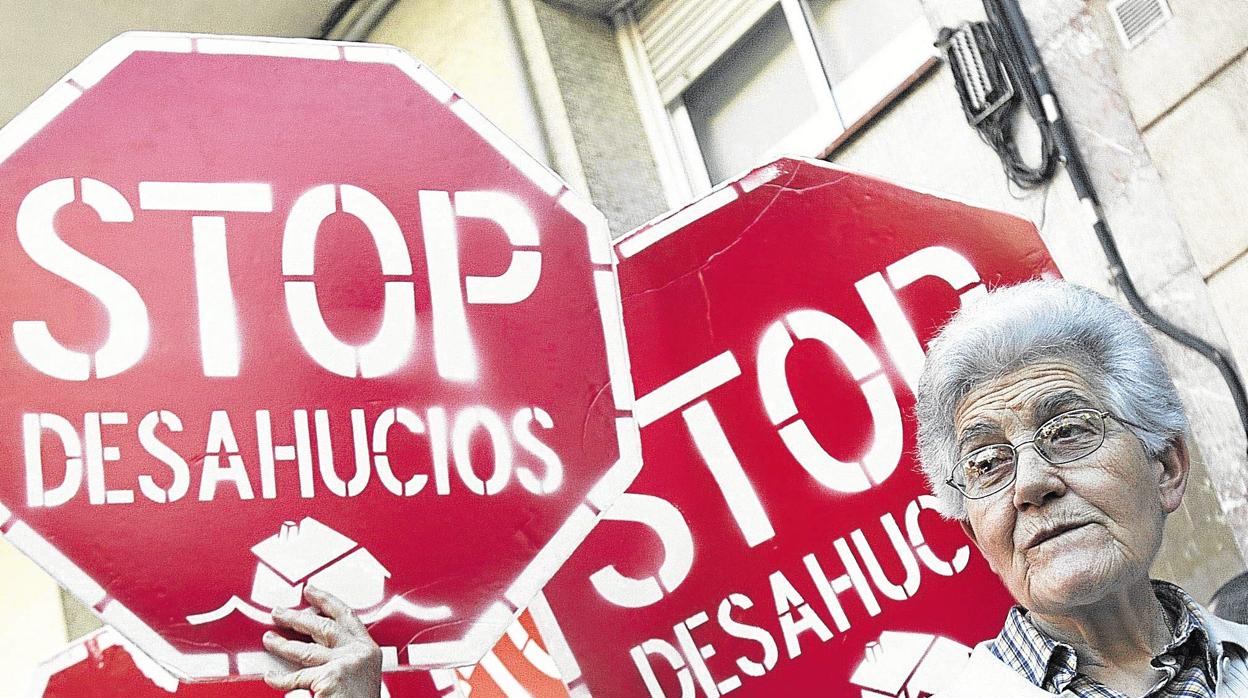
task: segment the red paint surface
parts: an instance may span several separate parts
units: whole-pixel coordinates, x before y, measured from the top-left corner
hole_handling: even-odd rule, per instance
[[[611,463],[618,451],[599,312],[594,295],[585,227],[398,69],[389,65],[245,56],[138,52],[127,59],[0,166],[0,370],[6,385],[0,400],[0,501],[183,653],[257,651],[264,626],[240,616],[192,627],[185,616],[215,610],[234,594],[247,599],[257,562],[249,548],[277,532],[282,523],[312,516],[365,546],[390,572],[385,591],[418,603],[450,605],[453,619],[428,623],[395,616],[371,627],[379,644],[458,639],[542,548]],[[296,339],[284,301],[281,249],[285,218],[298,195],[325,183],[361,186],[381,200],[399,221],[412,263],[416,296],[416,341],[403,368],[380,379],[342,378],[317,365]],[[398,479],[429,473],[426,489],[408,498],[389,493],[374,473],[358,497],[336,497],[316,472],[314,498],[302,498],[295,463],[277,463],[276,499],[261,497],[255,412],[271,410],[275,445],[295,444],[293,410],[329,410],[334,464],[344,481],[355,472],[349,410],[362,408],[370,425],[383,410],[404,405],[424,418],[428,407],[445,407],[451,414],[474,404],[488,406],[508,422],[516,410],[537,405],[551,414],[555,427],[534,432],[563,459],[564,483],[553,495],[532,495],[511,478],[500,495],[473,495],[450,467],[450,495],[435,496],[428,436],[392,428],[388,456]],[[543,275],[531,297],[514,305],[467,305],[466,314],[479,365],[479,380],[460,384],[442,379],[435,369],[427,272],[417,190],[506,192],[521,201],[538,224]],[[152,338],[142,361],[118,376],[77,382],[54,379],[33,369],[14,349],[13,322],[42,319],[58,342],[77,351],[94,352],[108,335],[109,315],[92,295],[35,265],[16,240],[16,212],[31,189],[57,178],[94,178],[116,189],[134,210],[134,222],[104,223],[81,201],[65,206],[54,221],[61,240],[129,280],[148,306]],[[141,210],[137,188],[140,181],[259,182],[272,184],[272,213],[225,213],[229,264],[241,339],[240,375],[205,378],[201,364],[190,212]],[[105,463],[105,486],[135,491],[133,505],[90,505],[85,485],[70,502],[51,508],[27,507],[21,415],[45,411],[67,417],[82,437],[85,412],[128,412],[128,424],[104,427],[104,444],[120,448],[121,460]],[[325,321],[342,341],[360,343],[372,337],[380,323],[384,278],[373,242],[358,218],[336,212],[320,227],[314,276]],[[172,410],[184,425],[180,434],[160,429],[159,438],[190,463],[190,492],[177,503],[155,504],[140,494],[137,479],[144,474],[168,488],[171,471],[142,449],[135,431],[140,418],[152,410]],[[212,411],[228,412],[255,498],[244,502],[234,484],[221,483],[212,502],[197,501]],[[460,218],[461,276],[502,274],[513,250],[498,227],[487,221]],[[48,487],[61,482],[66,454],[47,431],[42,446]],[[471,442],[476,473],[486,479],[492,471],[492,448],[480,430]],[[543,467],[514,443],[517,466]]]
[[[521,643],[514,642],[510,634],[499,641],[492,650],[502,668],[502,672],[480,664],[466,676],[458,671],[463,693],[474,698],[515,698],[515,686],[519,686],[533,698],[568,698],[568,692],[560,678],[549,655],[546,641],[541,637],[530,613],[526,612],[520,615],[512,629],[519,626],[524,631],[517,638]],[[406,694],[394,691],[394,698],[400,698]]]
[[[774,527],[775,536],[749,548],[678,410],[641,429],[645,468],[628,492],[669,501],[686,521],[695,548],[689,575],[665,590],[660,601],[640,608],[623,608],[607,602],[588,578],[610,564],[632,579],[654,577],[666,553],[652,528],[630,521],[603,521],[545,590],[580,673],[562,668],[572,687],[585,686],[596,698],[650,695],[628,651],[653,637],[680,648],[673,626],[704,611],[709,620],[689,631],[696,644],[714,648],[705,665],[716,684],[735,675],[743,681],[732,696],[857,696],[862,689],[848,680],[864,656],[864,646],[886,631],[928,633],[971,645],[996,634],[1011,600],[978,553],[972,551],[969,564],[954,576],[939,576],[920,563],[919,587],[910,599],[889,600],[873,585],[882,613],[873,617],[852,589],[838,595],[851,627],[840,632],[802,560],[812,553],[830,579],[846,573],[833,542],[843,537],[863,565],[849,534],[860,528],[888,577],[898,584],[906,575],[880,520],[891,512],[904,534],[906,506],[926,491],[914,453],[913,396],[885,348],[854,283],[923,248],[938,244],[961,254],[989,287],[1057,273],[1033,226],[1020,219],[915,192],[869,178],[799,161],[781,160],[770,182],[626,259],[619,266],[632,370],[640,405],[653,390],[722,352],[732,352],[743,373],[706,395]],[[781,441],[760,400],[756,352],[766,327],[788,312],[805,308],[829,313],[846,323],[878,356],[904,419],[904,452],[893,474],[872,489],[855,494],[833,491],[813,479]],[[821,343],[803,339],[787,357],[787,375],[799,413],[824,449],[845,461],[858,458],[875,429],[864,396],[840,360]],[[895,294],[923,344],[959,304],[958,292],[939,279],[924,277]],[[801,656],[788,657],[768,576],[781,571],[833,636],[822,642],[812,630],[799,634]],[[746,594],[754,607],[731,609],[734,621],[762,628],[778,644],[778,662],[760,678],[744,674],[737,658],[763,662],[764,644],[729,636],[716,621],[721,602],[731,594]],[[925,509],[918,522],[931,551],[946,562],[968,542],[956,525]],[[708,696],[696,676],[683,694],[675,668],[652,656],[663,695]]]

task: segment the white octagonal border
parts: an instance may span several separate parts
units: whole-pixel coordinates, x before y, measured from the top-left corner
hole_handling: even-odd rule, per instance
[[[585,226],[607,357],[609,381],[615,409],[619,457],[507,590],[468,630],[460,640],[383,647],[383,670],[445,668],[471,664],[484,655],[596,524],[602,511],[627,489],[642,468],[639,432],[632,415],[634,398],[610,234],[604,215],[567,187],[559,177],[527,153],[432,72],[400,48],[386,45],[311,40],[151,32],[126,32],[104,44],[0,130],[0,165],[74,102],[135,52],[194,53],[273,56],[301,60],[349,61],[393,65],[452,112],[545,193]],[[272,669],[287,670],[294,668],[265,652],[215,653],[181,653],[39,534],[0,503],[0,534],[94,611],[105,622],[181,678],[193,680],[260,675]]]

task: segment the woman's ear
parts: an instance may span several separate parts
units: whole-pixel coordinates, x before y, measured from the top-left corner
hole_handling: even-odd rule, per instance
[[[1178,509],[1181,504],[1186,487],[1190,470],[1190,458],[1184,437],[1179,436],[1156,458],[1162,467],[1158,478],[1158,482],[1162,505],[1166,513],[1171,513]]]

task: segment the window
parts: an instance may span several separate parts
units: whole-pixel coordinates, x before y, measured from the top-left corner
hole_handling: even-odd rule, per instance
[[[813,93],[805,84],[807,79],[798,51],[778,4],[682,93],[673,109],[679,110],[682,102],[711,182],[722,181],[750,165],[756,155],[774,146],[819,112]],[[677,114],[673,118],[686,118]]]
[[[638,0],[616,14],[615,23],[635,93],[640,96],[643,115],[670,204],[678,204],[763,161],[788,153],[816,157],[829,153],[936,62],[933,37],[917,0]]]

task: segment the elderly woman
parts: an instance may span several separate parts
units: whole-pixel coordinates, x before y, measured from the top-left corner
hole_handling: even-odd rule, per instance
[[[999,636],[978,646],[958,683],[944,695],[1003,698],[1054,695],[1102,698],[1248,696],[1248,628],[1212,616],[1176,585],[1149,579],[1148,572],[1161,543],[1165,517],[1181,505],[1189,470],[1184,411],[1165,366],[1141,323],[1102,295],[1068,283],[1036,281],[996,291],[959,312],[932,342],[918,392],[919,448],[923,469],[945,515],[957,520],[1018,603],[1009,613]]]

